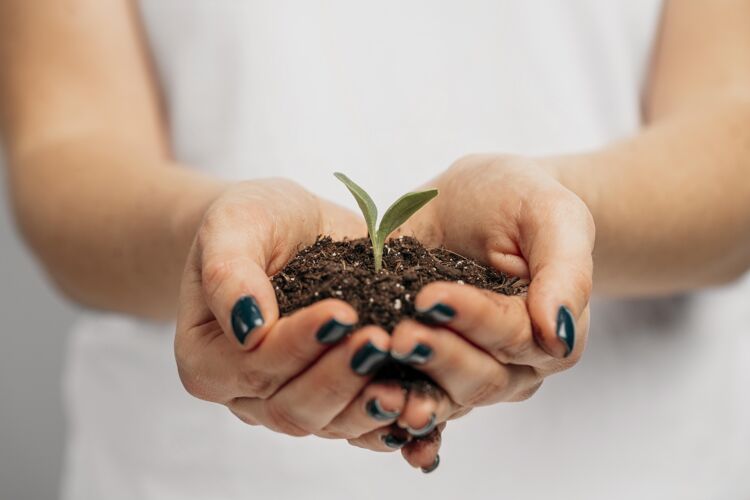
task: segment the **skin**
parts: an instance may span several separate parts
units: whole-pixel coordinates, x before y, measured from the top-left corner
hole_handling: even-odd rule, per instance
[[[269,286],[257,271],[272,273],[298,248],[322,233],[365,235],[364,225],[352,213],[318,199],[289,180],[260,180],[231,185],[181,167],[171,156],[159,96],[137,17],[128,1],[64,0],[33,5],[20,1],[0,2],[0,101],[0,122],[8,166],[10,191],[18,226],[55,283],[70,299],[88,307],[107,309],[148,318],[180,320],[175,348],[181,377],[188,391],[202,398],[225,404],[244,421],[265,423],[276,430],[297,434],[316,431],[327,436],[352,437],[385,424],[366,415],[364,397],[378,398],[389,411],[404,405],[404,393],[376,384],[360,393],[367,379],[358,379],[344,391],[332,384],[338,400],[323,398],[312,406],[282,404],[300,391],[329,380],[353,378],[347,363],[326,355],[350,356],[359,342],[368,337],[388,351],[390,338],[382,331],[373,328],[358,333],[339,346],[325,348],[314,340],[318,326],[327,319],[356,320],[353,310],[342,302],[328,301],[278,323]],[[252,292],[258,295],[269,327],[253,336],[253,344],[240,348],[230,335],[224,335],[231,293],[249,281]],[[221,279],[224,270],[241,265],[253,275]],[[272,188],[279,199],[294,200],[268,215]],[[258,249],[237,227],[260,234],[264,244]],[[244,247],[254,260],[233,259]],[[289,352],[297,354],[294,363],[278,363]],[[326,422],[310,422],[310,415],[330,416]],[[285,417],[284,409],[291,407],[300,415]],[[207,321],[204,314],[213,314],[223,323]],[[256,406],[255,401],[268,399],[270,403]],[[302,221],[311,222],[303,232]]]
[[[528,299],[487,296],[456,284],[433,284],[424,288],[416,299],[418,308],[441,302],[451,305],[457,312],[456,319],[436,329],[404,321],[393,334],[393,351],[407,353],[419,342],[432,347],[436,355],[421,367],[445,389],[448,396],[427,409],[437,413],[439,422],[465,414],[474,406],[522,400],[534,393],[547,375],[571,367],[579,358],[588,333],[588,301],[593,284],[597,293],[613,296],[653,297],[725,284],[743,275],[750,267],[750,55],[750,2],[724,0],[715,2],[667,2],[644,103],[646,125],[637,135],[599,151],[556,158],[520,158],[498,155],[476,155],[463,158],[429,185],[439,187],[441,195],[402,230],[432,244],[444,246],[516,275],[532,278]],[[554,314],[561,303],[571,308],[576,319],[578,344],[570,357],[560,359],[563,348],[554,336]],[[592,281],[591,248],[596,271]],[[595,242],[591,217],[596,224]],[[404,412],[411,412],[411,399]]]
[[[136,15],[128,1],[68,0],[7,0],[0,5],[0,123],[8,167],[10,192],[19,228],[55,283],[69,298],[84,305],[152,318],[179,318],[175,348],[181,379],[192,395],[224,404],[243,421],[295,435],[313,433],[388,452],[381,439],[391,422],[374,422],[364,413],[365,402],[376,396],[387,409],[401,410],[397,422],[420,428],[434,411],[441,424],[429,440],[413,442],[401,451],[412,466],[430,466],[438,450],[443,423],[482,405],[527,399],[548,375],[574,365],[583,351],[588,331],[588,303],[591,289],[612,295],[654,296],[730,282],[750,267],[750,92],[750,1],[668,2],[644,99],[645,126],[637,135],[599,151],[556,158],[519,158],[487,154],[462,158],[433,182],[442,194],[402,230],[532,280],[528,299],[498,297],[454,284],[430,284],[416,298],[419,308],[443,301],[456,309],[456,318],[437,328],[404,321],[391,338],[375,327],[364,328],[334,347],[317,345],[313,335],[326,319],[354,320],[353,311],[344,303],[329,300],[278,321],[267,275],[278,269],[300,244],[309,243],[315,235],[296,226],[295,216],[309,217],[307,228],[340,235],[364,235],[351,213],[315,197],[289,181],[272,180],[227,184],[180,167],[171,155],[160,97]],[[445,389],[445,397],[431,399],[372,384],[346,370],[353,353],[368,339],[382,348],[404,354],[418,341],[434,347],[435,355],[422,366]],[[227,326],[231,304],[246,293],[257,295],[267,323],[243,346],[236,341]],[[562,303],[572,310],[577,326],[577,346],[569,357],[555,335],[555,314]],[[279,207],[259,194],[267,187],[300,202]],[[312,387],[329,389],[319,398],[303,404],[300,396]],[[240,234],[252,229],[257,239]]]

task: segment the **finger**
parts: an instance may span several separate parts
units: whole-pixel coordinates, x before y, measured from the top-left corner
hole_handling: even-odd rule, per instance
[[[504,365],[484,351],[478,348],[456,333],[443,327],[435,326],[427,326],[412,320],[404,320],[395,327],[392,336],[392,357],[405,363],[413,365],[436,381],[447,393],[451,400],[460,406],[474,406],[490,404],[501,401],[514,401],[531,387],[539,384],[539,376],[533,367],[522,365]],[[411,401],[411,395],[407,407],[408,412]],[[406,412],[401,418],[405,418]]]
[[[387,360],[390,347],[390,336],[381,328],[369,326],[361,329],[345,340],[328,351],[312,366],[277,392],[274,396],[267,400],[240,398],[233,401],[230,407],[239,412],[251,414],[258,421],[269,428],[288,434],[318,432],[334,419],[356,396],[379,368]]]
[[[326,426],[319,435],[326,437],[352,439],[395,422],[405,407],[406,401],[406,391],[397,382],[374,382],[365,387],[358,397],[351,403]]]
[[[421,469],[423,473],[430,473],[436,470],[440,463],[440,457],[439,452],[442,442],[442,433],[446,424],[442,423],[427,436],[410,442],[401,449],[402,457],[413,467],[417,467]]]
[[[413,438],[404,430],[395,425],[385,426],[369,432],[357,438],[348,439],[349,444],[358,447],[378,452],[393,452],[401,449],[410,442]]]
[[[308,367],[333,345],[341,341],[352,332],[357,321],[357,313],[348,303],[334,299],[326,299],[294,312],[289,316],[281,318],[266,335],[261,344],[249,353],[244,353],[242,367],[246,374],[265,374],[271,378],[269,387],[271,392],[265,391],[241,396],[268,398],[283,384]]]
[[[330,347],[330,342],[345,335],[352,330],[357,320],[356,312],[347,304],[341,301],[329,299],[314,304],[278,321],[270,331],[261,345],[251,352],[239,351],[223,333],[215,320],[178,335],[175,341],[175,352],[182,381],[188,392],[202,399],[225,403],[236,397],[255,397],[265,399],[272,395],[283,385],[313,363]]]
[[[231,254],[220,255],[217,249],[209,251],[195,243],[190,252],[182,281],[180,295],[180,307],[178,317],[178,332],[216,320],[233,345],[249,350],[259,343],[267,330],[278,317],[278,309],[273,289],[270,281],[261,267],[246,255],[237,256],[233,250]]]
[[[207,306],[224,331],[237,346],[245,350],[250,350],[258,345],[278,317],[278,308],[273,287],[265,271],[267,250],[263,247],[261,242],[269,240],[268,235],[260,234],[273,224],[259,211],[258,219],[252,228],[236,228],[220,217],[208,218],[199,232],[197,246],[200,250],[201,281]]]
[[[521,364],[539,367],[556,361],[538,346],[533,337],[530,318],[524,298],[517,296],[506,296],[455,283],[437,282],[425,286],[415,298],[415,305],[419,314],[418,319],[427,324],[439,324],[459,333],[467,340],[480,348],[504,364]]]
[[[419,438],[414,438],[397,426],[383,427],[356,438],[347,440],[351,445],[377,452],[390,452],[401,450],[404,457],[411,466],[424,468],[424,472],[428,473],[435,469],[439,463],[438,455],[441,444],[441,436],[446,424],[442,422],[426,436]]]
[[[558,203],[541,214],[536,210],[529,210],[522,218],[522,250],[528,258],[531,278],[528,295],[528,306],[535,334],[542,347],[551,355],[560,358],[582,351],[583,341],[576,350],[576,322],[585,310],[591,296],[593,267],[592,256],[594,241],[594,223],[588,210],[578,198],[571,194],[571,202],[566,204]]]
[[[442,389],[432,384],[415,383],[409,390],[405,406],[397,421],[397,425],[407,431],[408,434],[414,438],[421,438],[430,434],[436,427],[461,409]]]

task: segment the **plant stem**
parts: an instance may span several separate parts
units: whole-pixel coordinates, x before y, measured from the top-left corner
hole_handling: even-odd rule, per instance
[[[383,245],[373,242],[373,251],[375,271],[378,272],[382,269],[382,265]]]

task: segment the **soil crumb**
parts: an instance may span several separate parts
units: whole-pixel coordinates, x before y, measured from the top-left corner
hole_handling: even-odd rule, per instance
[[[311,245],[303,249],[279,272],[272,279],[281,315],[288,315],[299,309],[328,298],[342,299],[352,305],[359,315],[358,327],[372,324],[380,326],[390,333],[401,319],[417,317],[413,299],[424,285],[437,281],[452,281],[506,295],[522,295],[527,292],[528,282],[484,266],[475,261],[441,248],[427,249],[416,238],[405,236],[387,241],[383,253],[383,270],[375,273],[370,240],[366,238],[334,242],[330,237],[321,236]],[[378,374],[377,379],[398,380],[405,388],[434,393],[434,386],[427,376],[413,368],[393,361],[385,365]]]
[[[423,286],[436,281],[453,281],[507,295],[521,295],[527,292],[527,282],[484,266],[472,260],[443,249],[428,249],[412,237],[405,236],[388,241],[383,251],[383,268],[379,273],[375,273],[370,240],[365,238],[347,241],[334,241],[329,237],[319,237],[314,244],[303,249],[279,272],[272,278],[281,314],[286,315],[323,299],[334,298],[343,300],[351,304],[359,314],[359,326],[375,324],[390,332],[402,318],[415,317],[414,299]]]

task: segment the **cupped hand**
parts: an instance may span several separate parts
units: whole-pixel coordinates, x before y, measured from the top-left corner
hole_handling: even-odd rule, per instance
[[[589,301],[592,285],[592,255],[595,231],[592,216],[582,201],[558,182],[552,173],[536,162],[522,158],[487,155],[464,157],[431,184],[440,188],[440,196],[402,229],[402,234],[413,234],[429,246],[441,246],[515,276],[530,280],[527,296],[504,296],[456,283],[434,283],[423,288],[415,299],[420,321],[405,320],[396,327],[391,338],[391,356],[417,367],[432,377],[445,392],[447,397],[428,401],[409,397],[403,415],[415,411],[435,413],[437,423],[460,416],[477,406],[527,399],[538,389],[547,375],[572,367],[579,359],[584,348],[589,326]]]
[[[316,197],[292,182],[280,180],[242,182],[230,188],[208,209],[193,244],[183,277],[175,342],[175,351],[179,375],[188,392],[199,398],[225,405],[244,422],[295,436],[315,434],[327,437],[355,438],[394,422],[405,404],[406,396],[400,387],[380,382],[367,385],[373,374],[386,359],[391,347],[391,338],[384,330],[370,325],[352,333],[358,314],[345,302],[329,298],[280,319],[273,288],[268,276],[280,270],[302,246],[312,243],[320,233],[339,238],[365,235],[364,222],[353,213]]]

